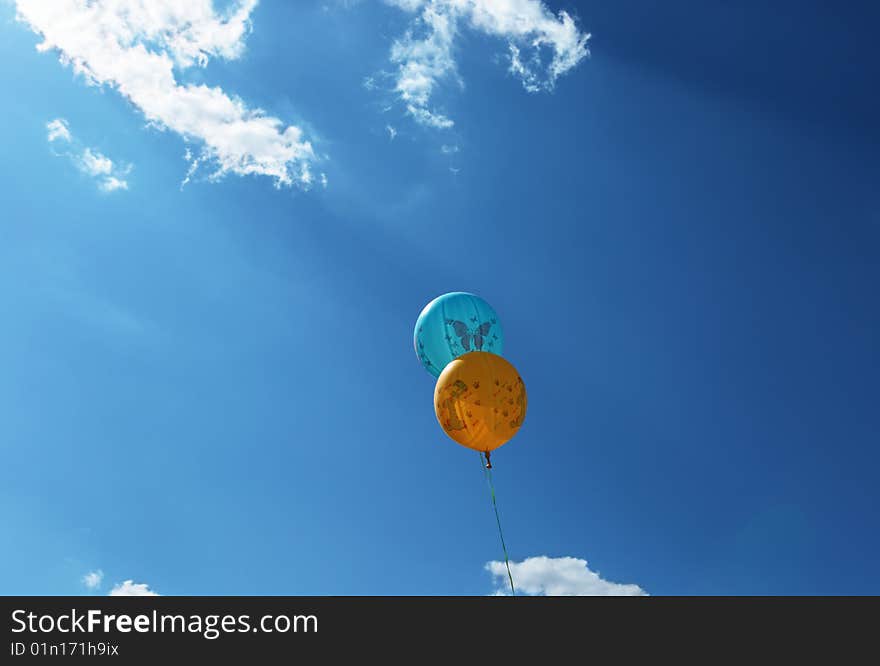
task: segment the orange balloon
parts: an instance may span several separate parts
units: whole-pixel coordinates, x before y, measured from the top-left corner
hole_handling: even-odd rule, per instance
[[[527,398],[524,384],[517,371],[507,360],[490,352],[474,351],[462,355],[450,362],[439,376],[435,387],[434,400],[436,416],[447,435],[456,442],[466,447],[483,452],[489,452],[503,445],[514,436],[523,422],[527,406]]]

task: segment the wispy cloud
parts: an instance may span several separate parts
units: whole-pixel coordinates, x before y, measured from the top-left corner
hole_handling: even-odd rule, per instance
[[[390,60],[397,66],[395,91],[406,107],[407,112],[422,124],[440,129],[453,127],[453,121],[442,113],[429,108],[430,98],[439,82],[456,75],[456,65],[451,52],[458,25],[457,12],[444,2],[427,4],[406,34],[392,45]],[[413,12],[414,3],[394,2]]]
[[[52,142],[57,140],[70,142],[72,139],[67,123],[64,119],[58,118],[47,123],[48,137],[48,141]]]
[[[66,120],[58,118],[47,123],[47,138],[56,155],[68,158],[80,171],[93,179],[101,191],[108,192],[128,189],[128,183],[126,179],[131,169],[131,165],[116,163],[108,157],[97,150],[84,145],[72,133]]]
[[[122,582],[114,586],[108,596],[159,596],[158,593],[150,589],[148,584],[144,583],[136,583],[130,579]]]
[[[605,580],[596,572],[590,570],[586,560],[572,557],[563,557],[553,558],[545,556],[527,558],[521,562],[511,562],[510,567],[514,585],[518,593],[545,596],[642,596],[648,594],[636,584],[620,584]],[[508,582],[507,570],[504,562],[492,561],[484,566],[492,574],[496,587],[496,594],[506,594]]]
[[[555,14],[540,0],[385,0],[391,4],[416,15],[406,33],[392,44],[390,60],[396,66],[394,91],[412,117],[421,124],[440,129],[451,128],[455,123],[444,112],[434,107],[431,100],[439,85],[449,80],[463,86],[453,54],[456,38],[463,26],[507,41],[508,72],[519,78],[527,92],[552,90],[558,78],[570,70],[590,54],[587,45],[590,35],[580,30],[572,16],[563,10]],[[371,79],[371,87],[375,87],[375,80]]]
[[[84,575],[81,580],[84,586],[90,590],[94,590],[100,587],[104,577],[103,571],[99,569],[91,571]]]
[[[393,141],[396,136],[398,132],[397,131],[394,127],[390,125],[386,125],[386,131],[388,132],[390,141]]]
[[[190,163],[189,179],[201,165],[211,166],[210,180],[216,180],[228,174],[269,176],[279,187],[296,183],[307,188],[312,182],[311,166],[318,158],[302,130],[247,104],[219,87],[177,82],[176,73],[192,68],[204,68],[212,57],[233,60],[241,56],[250,26],[250,17],[258,0],[236,0],[217,10],[211,0],[94,0],[86,3],[81,0],[16,0],[17,18],[43,37],[39,51],[56,50],[62,63],[71,66],[88,84],[113,88],[132,103],[154,127],[175,132],[199,148],[199,154]],[[107,187],[119,189],[122,182],[108,182]]]

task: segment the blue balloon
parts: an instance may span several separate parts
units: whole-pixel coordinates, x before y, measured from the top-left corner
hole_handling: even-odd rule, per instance
[[[503,332],[494,309],[480,297],[469,293],[453,292],[438,297],[425,306],[418,318],[414,332],[414,345],[417,356],[425,367],[435,378],[439,376],[447,364],[459,356],[471,351],[484,351],[502,355],[503,349]]]

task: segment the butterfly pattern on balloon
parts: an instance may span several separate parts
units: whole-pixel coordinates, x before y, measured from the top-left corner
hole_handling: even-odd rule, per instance
[[[490,339],[488,336],[492,326],[498,322],[494,318],[489,321],[483,322],[477,325],[478,317],[471,317],[470,321],[473,327],[469,327],[466,323],[459,320],[448,319],[444,322],[451,327],[455,337],[458,341],[454,340],[452,336],[447,334],[446,338],[452,347],[459,345],[467,352],[471,351],[473,345],[473,350],[482,351],[485,343],[485,346],[491,349],[495,346],[495,342],[498,338],[494,334]]]
[[[434,366],[433,362],[430,359],[427,355],[425,351],[425,346],[420,337],[419,336],[418,343],[418,356],[421,361],[425,366],[429,368]],[[422,328],[418,328],[418,332],[420,336],[422,332]]]

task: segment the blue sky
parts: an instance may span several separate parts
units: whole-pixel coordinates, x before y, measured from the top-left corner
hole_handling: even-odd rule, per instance
[[[113,3],[97,3],[91,18],[72,0],[46,13],[26,0],[0,4],[3,211],[0,226],[0,592],[11,594],[107,593],[115,587],[166,594],[490,594],[506,582],[489,563],[502,554],[477,456],[446,439],[432,412],[433,382],[412,352],[412,325],[425,303],[445,291],[475,291],[492,304],[505,324],[505,356],[519,368],[529,392],[529,413],[519,435],[493,457],[502,520],[518,583],[534,593],[767,594],[877,594],[878,529],[878,244],[880,239],[878,62],[871,47],[878,12],[854,5],[832,10],[808,3],[702,3],[482,1],[188,3],[187,9],[116,14]],[[114,26],[100,40],[88,31],[94,25]]]

